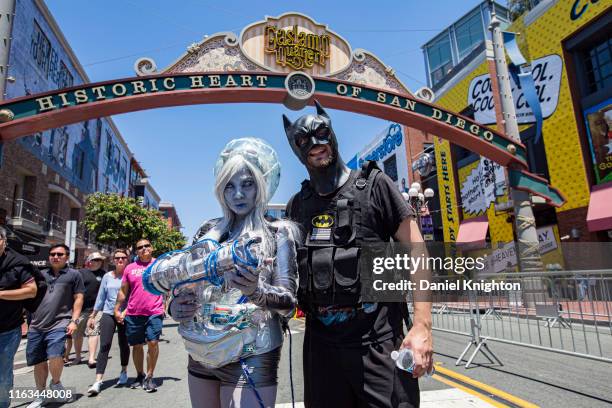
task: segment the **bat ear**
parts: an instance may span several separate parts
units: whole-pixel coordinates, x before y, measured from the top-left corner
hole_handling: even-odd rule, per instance
[[[289,118],[284,114],[283,113],[283,118],[284,128],[287,135],[288,136],[289,136],[289,132],[293,124]]]
[[[314,103],[316,107],[317,113],[319,116],[323,116],[329,119],[329,117],[323,108],[318,102],[317,100],[314,100]]]

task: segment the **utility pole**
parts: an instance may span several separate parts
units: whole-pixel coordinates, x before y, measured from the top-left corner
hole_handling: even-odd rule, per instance
[[[521,272],[540,272],[544,269],[539,252],[539,245],[532,205],[529,193],[524,191],[510,188],[510,194],[514,207],[515,230],[518,242],[518,261]],[[506,135],[518,143],[521,143],[514,102],[511,89],[510,77],[506,59],[503,38],[499,20],[493,10],[489,29],[492,33],[493,54],[497,73],[497,81],[499,88],[499,99],[501,103],[502,121]],[[536,290],[542,285],[532,282],[527,290]]]
[[[10,48],[12,29],[16,0],[0,0],[0,100],[5,100],[5,91],[8,67]]]

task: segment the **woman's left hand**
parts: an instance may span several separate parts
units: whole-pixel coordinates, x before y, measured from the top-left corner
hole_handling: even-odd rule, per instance
[[[251,296],[257,290],[259,283],[259,271],[253,267],[235,265],[236,270],[231,273],[227,276],[231,286],[240,289],[244,295]]]

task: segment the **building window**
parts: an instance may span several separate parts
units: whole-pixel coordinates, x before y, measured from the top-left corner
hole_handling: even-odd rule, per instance
[[[430,76],[432,85],[435,85],[453,68],[450,42],[446,31],[441,38],[427,47],[427,55],[430,71]]]
[[[531,10],[539,4],[541,0],[508,0],[508,6],[511,16],[512,21],[516,20],[519,17],[523,14]],[[498,14],[500,8],[496,5],[495,9]]]
[[[112,143],[112,136],[111,134],[107,129],[106,134],[106,158],[108,162],[111,159],[112,155],[113,146]]]
[[[543,135],[542,134],[537,144],[535,140],[536,131],[535,126],[532,126],[520,133],[521,142],[526,146],[527,154],[527,160],[529,168],[529,171],[550,181],[550,179]]]
[[[76,174],[79,180],[83,180],[84,171],[85,155],[84,151],[80,148],[77,153]]]
[[[612,38],[608,38],[603,41],[598,43],[585,51],[583,55],[585,69],[587,76],[587,88],[589,94],[605,89],[608,87],[612,86]]]
[[[471,52],[476,47],[484,41],[483,27],[480,10],[476,10],[478,11],[457,24],[455,31],[455,34],[458,48],[459,60],[461,60]]]
[[[44,33],[36,21],[34,21],[34,27],[31,40],[31,54],[36,64],[46,76],[48,70],[49,64],[49,60],[51,49],[51,45],[49,40]]]
[[[595,177],[595,183],[600,184],[612,181],[612,98],[584,111],[588,140],[590,147],[594,173]]]
[[[398,182],[398,174],[396,156],[397,155],[393,154],[383,162],[384,172],[385,174],[391,178],[394,182]]]

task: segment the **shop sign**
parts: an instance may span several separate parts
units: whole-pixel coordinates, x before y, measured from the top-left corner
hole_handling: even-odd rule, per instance
[[[274,54],[276,63],[284,67],[288,66],[296,70],[301,70],[305,68],[311,68],[316,64],[325,67],[327,61],[330,57],[331,38],[328,34],[318,35],[298,30],[298,25],[294,25],[291,29],[286,30],[277,28],[276,26],[268,25],[265,29],[265,52]]]
[[[534,81],[541,107],[543,118],[548,118],[553,114],[557,106],[563,65],[560,57],[553,54],[534,60],[531,64]],[[473,107],[475,121],[485,124],[491,124],[496,122],[495,108],[491,81],[488,73],[471,79],[468,94],[468,104]],[[535,123],[535,118],[526,100],[521,87],[517,85],[512,76],[510,79],[518,123]]]
[[[595,4],[600,0],[575,0],[570,10],[570,19],[573,21],[579,19],[588,9],[590,4]]]
[[[311,75],[322,76],[328,76],[346,69],[352,61],[352,51],[349,43],[337,34],[328,29],[327,25],[319,23],[307,16],[296,12],[291,12],[275,17],[266,16],[266,19],[247,26],[242,32],[239,40],[240,48],[245,57],[255,64],[273,72],[285,72],[302,71]]]
[[[407,191],[409,183],[408,178],[408,167],[402,126],[396,123],[392,123],[382,132],[374,138],[372,142],[356,155],[356,160],[353,164],[355,169],[361,168],[365,161],[376,161],[378,165],[396,184],[400,191]]]
[[[537,232],[539,244],[539,249],[540,255],[555,250],[558,246],[554,232],[553,226],[545,226],[547,227],[538,228]]]
[[[489,257],[488,255],[488,261],[489,261],[487,270],[490,272],[497,273],[504,271],[509,268],[512,268],[518,264],[518,260],[516,252],[516,247],[514,242],[509,242],[499,246],[496,250],[495,249]]]

